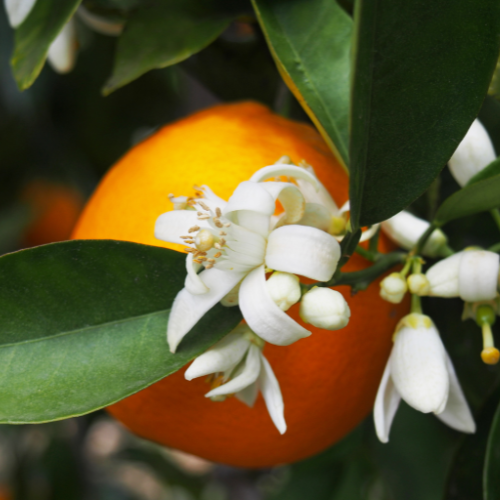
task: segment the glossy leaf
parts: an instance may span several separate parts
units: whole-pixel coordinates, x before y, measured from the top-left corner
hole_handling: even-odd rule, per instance
[[[20,90],[30,87],[37,77],[42,69],[50,46],[63,27],[75,12],[81,0],[41,0],[36,2],[35,6],[26,19],[17,29],[15,33],[15,45],[11,63],[15,79]]]
[[[179,369],[191,359],[209,347],[237,324],[241,317],[238,311],[217,306],[196,325],[181,345],[177,354],[170,354],[165,337],[169,309],[177,293],[183,286],[185,276],[184,255],[170,250],[126,242],[87,240],[47,245],[6,255],[0,259],[0,350],[2,404],[0,408],[0,422],[13,423],[48,421],[86,413],[110,404],[142,389]]]
[[[323,136],[344,166],[349,165],[348,152],[349,87],[350,71],[350,47],[352,27],[352,20],[335,1],[327,0],[252,0],[256,13],[280,72],[285,82],[300,102]]]
[[[476,174],[468,181],[467,186],[473,184],[482,180],[488,179],[497,175],[500,175],[500,158],[499,157],[482,170]],[[500,197],[500,192],[499,195]]]
[[[236,7],[231,7],[227,1],[213,0],[163,0],[141,6],[131,14],[119,41],[112,75],[102,91],[107,94],[137,78],[151,69],[171,66],[184,60],[201,50],[217,38],[220,34],[238,14]]]
[[[437,211],[434,222],[438,227],[452,220],[495,208],[500,206],[500,174],[493,176],[466,186],[452,195],[444,201]]]
[[[484,499],[487,500],[495,500],[500,498],[500,477],[498,473],[500,469],[500,405],[498,405],[490,430],[488,438],[483,475]]]
[[[500,4],[495,0],[449,2],[445,0],[361,0],[356,3],[353,89],[351,116],[351,184],[350,191],[352,227],[370,225],[388,218],[401,211],[425,191],[446,163],[476,116],[486,93],[498,56],[498,34],[500,30]]]

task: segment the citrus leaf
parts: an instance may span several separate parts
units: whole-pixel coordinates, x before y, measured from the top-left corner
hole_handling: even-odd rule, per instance
[[[500,174],[469,184],[446,199],[439,208],[434,219],[434,224],[440,226],[452,220],[485,211],[500,207]]]
[[[144,388],[179,369],[194,357],[204,351],[234,327],[242,319],[238,310],[216,306],[195,326],[175,354],[169,352],[165,338],[169,309],[178,291],[183,287],[185,276],[185,255],[170,250],[127,242],[100,240],[85,240],[47,245],[6,255],[0,258],[0,391],[2,395],[0,423],[44,422],[87,413],[115,402]]]
[[[36,2],[34,7],[26,19],[15,31],[15,44],[11,64],[15,79],[20,90],[24,90],[31,86],[41,71],[45,62],[50,45],[76,10],[82,0],[41,0]]]
[[[484,180],[489,178],[500,174],[500,158],[498,158],[492,162],[486,167],[482,170],[473,176],[468,182],[466,186],[471,185],[479,181]]]
[[[493,420],[488,437],[483,476],[484,498],[486,500],[495,500],[500,498],[500,478],[498,472],[500,469],[500,405],[498,405]]]
[[[113,73],[103,89],[105,95],[130,82],[152,69],[170,66],[180,62],[201,50],[217,38],[220,34],[239,13],[233,8],[227,8],[227,2],[216,0],[161,0],[140,7],[131,14],[119,39],[114,65]]]
[[[345,166],[349,164],[348,151],[348,137],[350,66],[350,46],[352,27],[352,20],[335,1],[327,0],[252,0],[258,18],[280,72],[285,82],[302,105],[340,161]]]
[[[351,162],[351,222],[354,228],[374,224],[392,216],[406,207],[427,189],[451,156],[479,111],[495,67],[498,55],[498,35],[500,31],[500,3],[495,0],[450,2],[446,0],[361,0],[356,3],[350,152]]]

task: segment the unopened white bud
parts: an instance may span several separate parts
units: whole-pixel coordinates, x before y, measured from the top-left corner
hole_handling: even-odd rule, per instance
[[[405,211],[402,211],[386,221],[382,222],[382,228],[389,238],[406,250],[410,250],[416,245],[420,238],[430,226],[429,222],[419,218]],[[442,249],[447,243],[447,238],[441,230],[436,229],[430,236],[422,250],[422,254],[431,257],[435,257],[439,255]]]
[[[303,321],[316,327],[331,330],[337,330],[343,328],[348,324],[351,313],[348,305],[342,294],[332,289],[319,287],[314,287],[302,297],[299,314]]]
[[[463,187],[475,175],[497,158],[490,138],[484,126],[476,119],[472,124],[469,130],[461,142],[453,155],[449,161],[449,168],[453,176],[458,183]]]
[[[296,275],[284,272],[274,272],[266,282],[267,287],[273,300],[283,311],[287,311],[289,308],[300,300],[301,294],[299,279]]]
[[[397,304],[401,302],[408,288],[405,278],[399,273],[392,273],[381,281],[380,286],[380,296],[385,300],[389,302]]]
[[[424,274],[420,273],[416,273],[409,276],[407,281],[410,292],[417,295],[422,296],[428,295],[430,291],[430,286],[429,282],[427,278]]]
[[[216,240],[214,236],[210,230],[206,229],[201,229],[197,234],[195,238],[195,244],[196,248],[200,251],[205,252],[209,250],[213,247]]]
[[[462,299],[467,302],[472,302],[493,300],[497,294],[497,285],[500,263],[500,256],[496,253],[483,250],[471,250],[462,252],[462,257],[460,261],[458,278],[459,284],[459,294]]]

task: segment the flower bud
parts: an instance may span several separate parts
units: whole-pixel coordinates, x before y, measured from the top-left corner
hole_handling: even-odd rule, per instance
[[[341,293],[328,288],[314,287],[302,297],[299,314],[303,321],[316,327],[331,330],[337,330],[343,328],[348,324],[351,313],[348,305]]]
[[[428,295],[430,290],[430,286],[429,282],[427,278],[424,274],[420,273],[416,273],[409,276],[407,281],[410,292],[417,295],[422,296]]]
[[[472,124],[469,130],[448,162],[449,168],[453,176],[460,186],[464,186],[476,174],[482,170],[489,164],[497,158],[490,138],[486,130],[480,122],[476,119]]]
[[[494,299],[497,293],[497,284],[500,262],[498,254],[482,250],[470,249],[455,254],[439,262],[430,268],[426,274],[430,287],[429,295],[444,297],[455,297],[460,296],[465,302],[474,302],[485,301]]]
[[[405,278],[399,273],[392,273],[381,281],[380,286],[380,296],[385,300],[389,302],[397,304],[401,302],[408,288]]]
[[[497,291],[497,282],[500,264],[500,257],[497,253],[481,250],[469,250],[462,253],[462,257],[460,262],[458,279],[459,283],[459,293],[461,298],[467,302],[472,302],[492,300],[496,297]]]
[[[284,272],[274,272],[266,282],[266,285],[273,300],[281,310],[286,311],[293,305],[300,300],[301,294],[299,279],[296,275]]]
[[[412,249],[417,243],[420,238],[428,228],[430,224],[426,221],[415,216],[406,211],[402,211],[386,221],[382,222],[382,227],[385,233],[396,243],[406,250]],[[447,243],[447,238],[441,230],[437,229],[430,235],[422,250],[422,254],[431,257],[439,256],[442,249]]]

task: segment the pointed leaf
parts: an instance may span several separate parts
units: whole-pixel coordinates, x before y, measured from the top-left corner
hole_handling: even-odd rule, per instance
[[[35,6],[26,19],[15,31],[15,43],[14,52],[11,60],[11,64],[16,81],[20,90],[30,87],[41,71],[45,62],[50,45],[76,10],[82,0],[41,0],[36,2]]]
[[[482,180],[489,179],[489,178],[500,174],[500,158],[498,158],[492,162],[486,167],[482,170],[473,176],[468,182],[466,186],[470,185]]]
[[[344,166],[349,165],[348,152],[348,134],[350,55],[352,20],[334,0],[252,0],[256,13],[282,77],[320,131],[327,142]]]
[[[113,73],[103,89],[104,94],[108,94],[130,82],[152,69],[170,66],[180,62],[201,50],[217,38],[220,34],[238,14],[236,7],[231,7],[227,1],[213,0],[162,0],[141,6],[130,15],[124,30],[119,39]]]
[[[351,221],[354,228],[373,224],[391,217],[406,207],[426,190],[448,160],[479,111],[498,57],[498,35],[500,31],[500,4],[495,0],[449,2],[445,0],[361,0],[356,3],[353,89],[351,117]]]
[[[500,174],[469,184],[446,199],[437,211],[434,222],[435,225],[440,226],[452,220],[495,208],[500,207]]]
[[[185,278],[184,255],[170,250],[127,242],[86,240],[52,244],[10,254],[0,258],[0,364],[1,368],[0,389],[2,400],[0,407],[0,423],[40,422],[64,418],[89,412],[108,405],[142,389],[179,369],[194,357],[208,348],[234,327],[242,317],[236,309],[217,306],[196,325],[181,345],[177,354],[170,354],[165,338],[169,309]]]
[[[484,499],[487,500],[495,500],[500,498],[500,477],[498,473],[500,469],[500,404],[496,410],[489,433],[486,452],[483,475]]]

